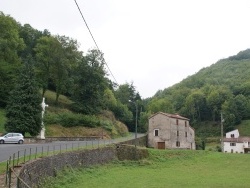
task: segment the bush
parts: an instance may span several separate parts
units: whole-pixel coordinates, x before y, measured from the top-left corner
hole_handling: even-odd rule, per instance
[[[82,126],[87,127],[97,127],[101,125],[100,120],[95,116],[90,115],[86,115],[70,113],[59,113],[61,114],[49,113],[51,114],[46,114],[45,119],[45,124],[58,124],[63,126],[66,127]]]

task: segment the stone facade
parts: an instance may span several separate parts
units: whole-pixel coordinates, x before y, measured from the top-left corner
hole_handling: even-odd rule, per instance
[[[171,149],[173,148],[178,149],[195,149],[195,132],[193,128],[189,125],[189,119],[181,116],[179,115],[159,112],[155,114],[153,114],[150,118],[149,116],[148,138],[148,146],[151,147],[161,149]]]

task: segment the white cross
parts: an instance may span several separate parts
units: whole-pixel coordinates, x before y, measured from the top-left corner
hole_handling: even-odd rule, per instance
[[[45,103],[45,98],[43,96],[43,100],[41,104],[42,108],[42,120],[44,115],[45,109],[45,107],[48,107],[48,104]]]

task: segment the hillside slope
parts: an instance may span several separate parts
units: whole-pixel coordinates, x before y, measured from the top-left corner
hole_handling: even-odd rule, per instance
[[[190,76],[173,86],[157,92],[154,97],[151,98],[151,104],[149,101],[148,111],[154,112],[155,109],[163,111],[166,110],[172,110],[173,113],[178,113],[190,119],[192,124],[195,128],[197,133],[200,133],[208,136],[219,135],[219,131],[212,130],[213,125],[218,124],[221,120],[221,114],[225,122],[224,132],[234,129],[238,125],[244,120],[250,119],[250,49],[248,49],[240,52],[236,55],[220,60],[216,63],[208,67],[202,69],[194,75]],[[156,108],[152,103],[161,105],[163,100],[168,105],[161,109],[161,107]]]
[[[122,123],[115,119],[115,117],[112,112],[108,111],[102,111],[102,113],[97,116],[90,116],[84,115],[77,113],[72,112],[70,109],[70,104],[73,102],[66,97],[67,96],[60,95],[59,100],[58,98],[58,103],[55,103],[56,93],[51,91],[46,91],[45,96],[45,101],[48,106],[45,111],[44,119],[46,130],[46,136],[57,137],[66,137],[97,136],[101,136],[107,138],[125,136],[128,134],[128,129],[126,125]],[[4,128],[4,124],[6,120],[5,113],[5,109],[0,109],[0,135],[6,132]],[[29,136],[28,134],[24,136]]]

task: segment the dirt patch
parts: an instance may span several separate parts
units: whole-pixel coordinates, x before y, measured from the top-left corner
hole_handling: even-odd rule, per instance
[[[5,177],[6,179],[5,175],[6,174],[0,174],[0,188],[5,187]]]
[[[16,175],[18,175],[21,169],[21,166],[17,167],[15,167],[14,170],[15,171],[11,173],[11,188],[16,188],[17,186],[17,179]],[[4,188],[9,187],[5,185],[6,178],[6,174],[4,173],[5,174],[0,174],[0,188]]]

